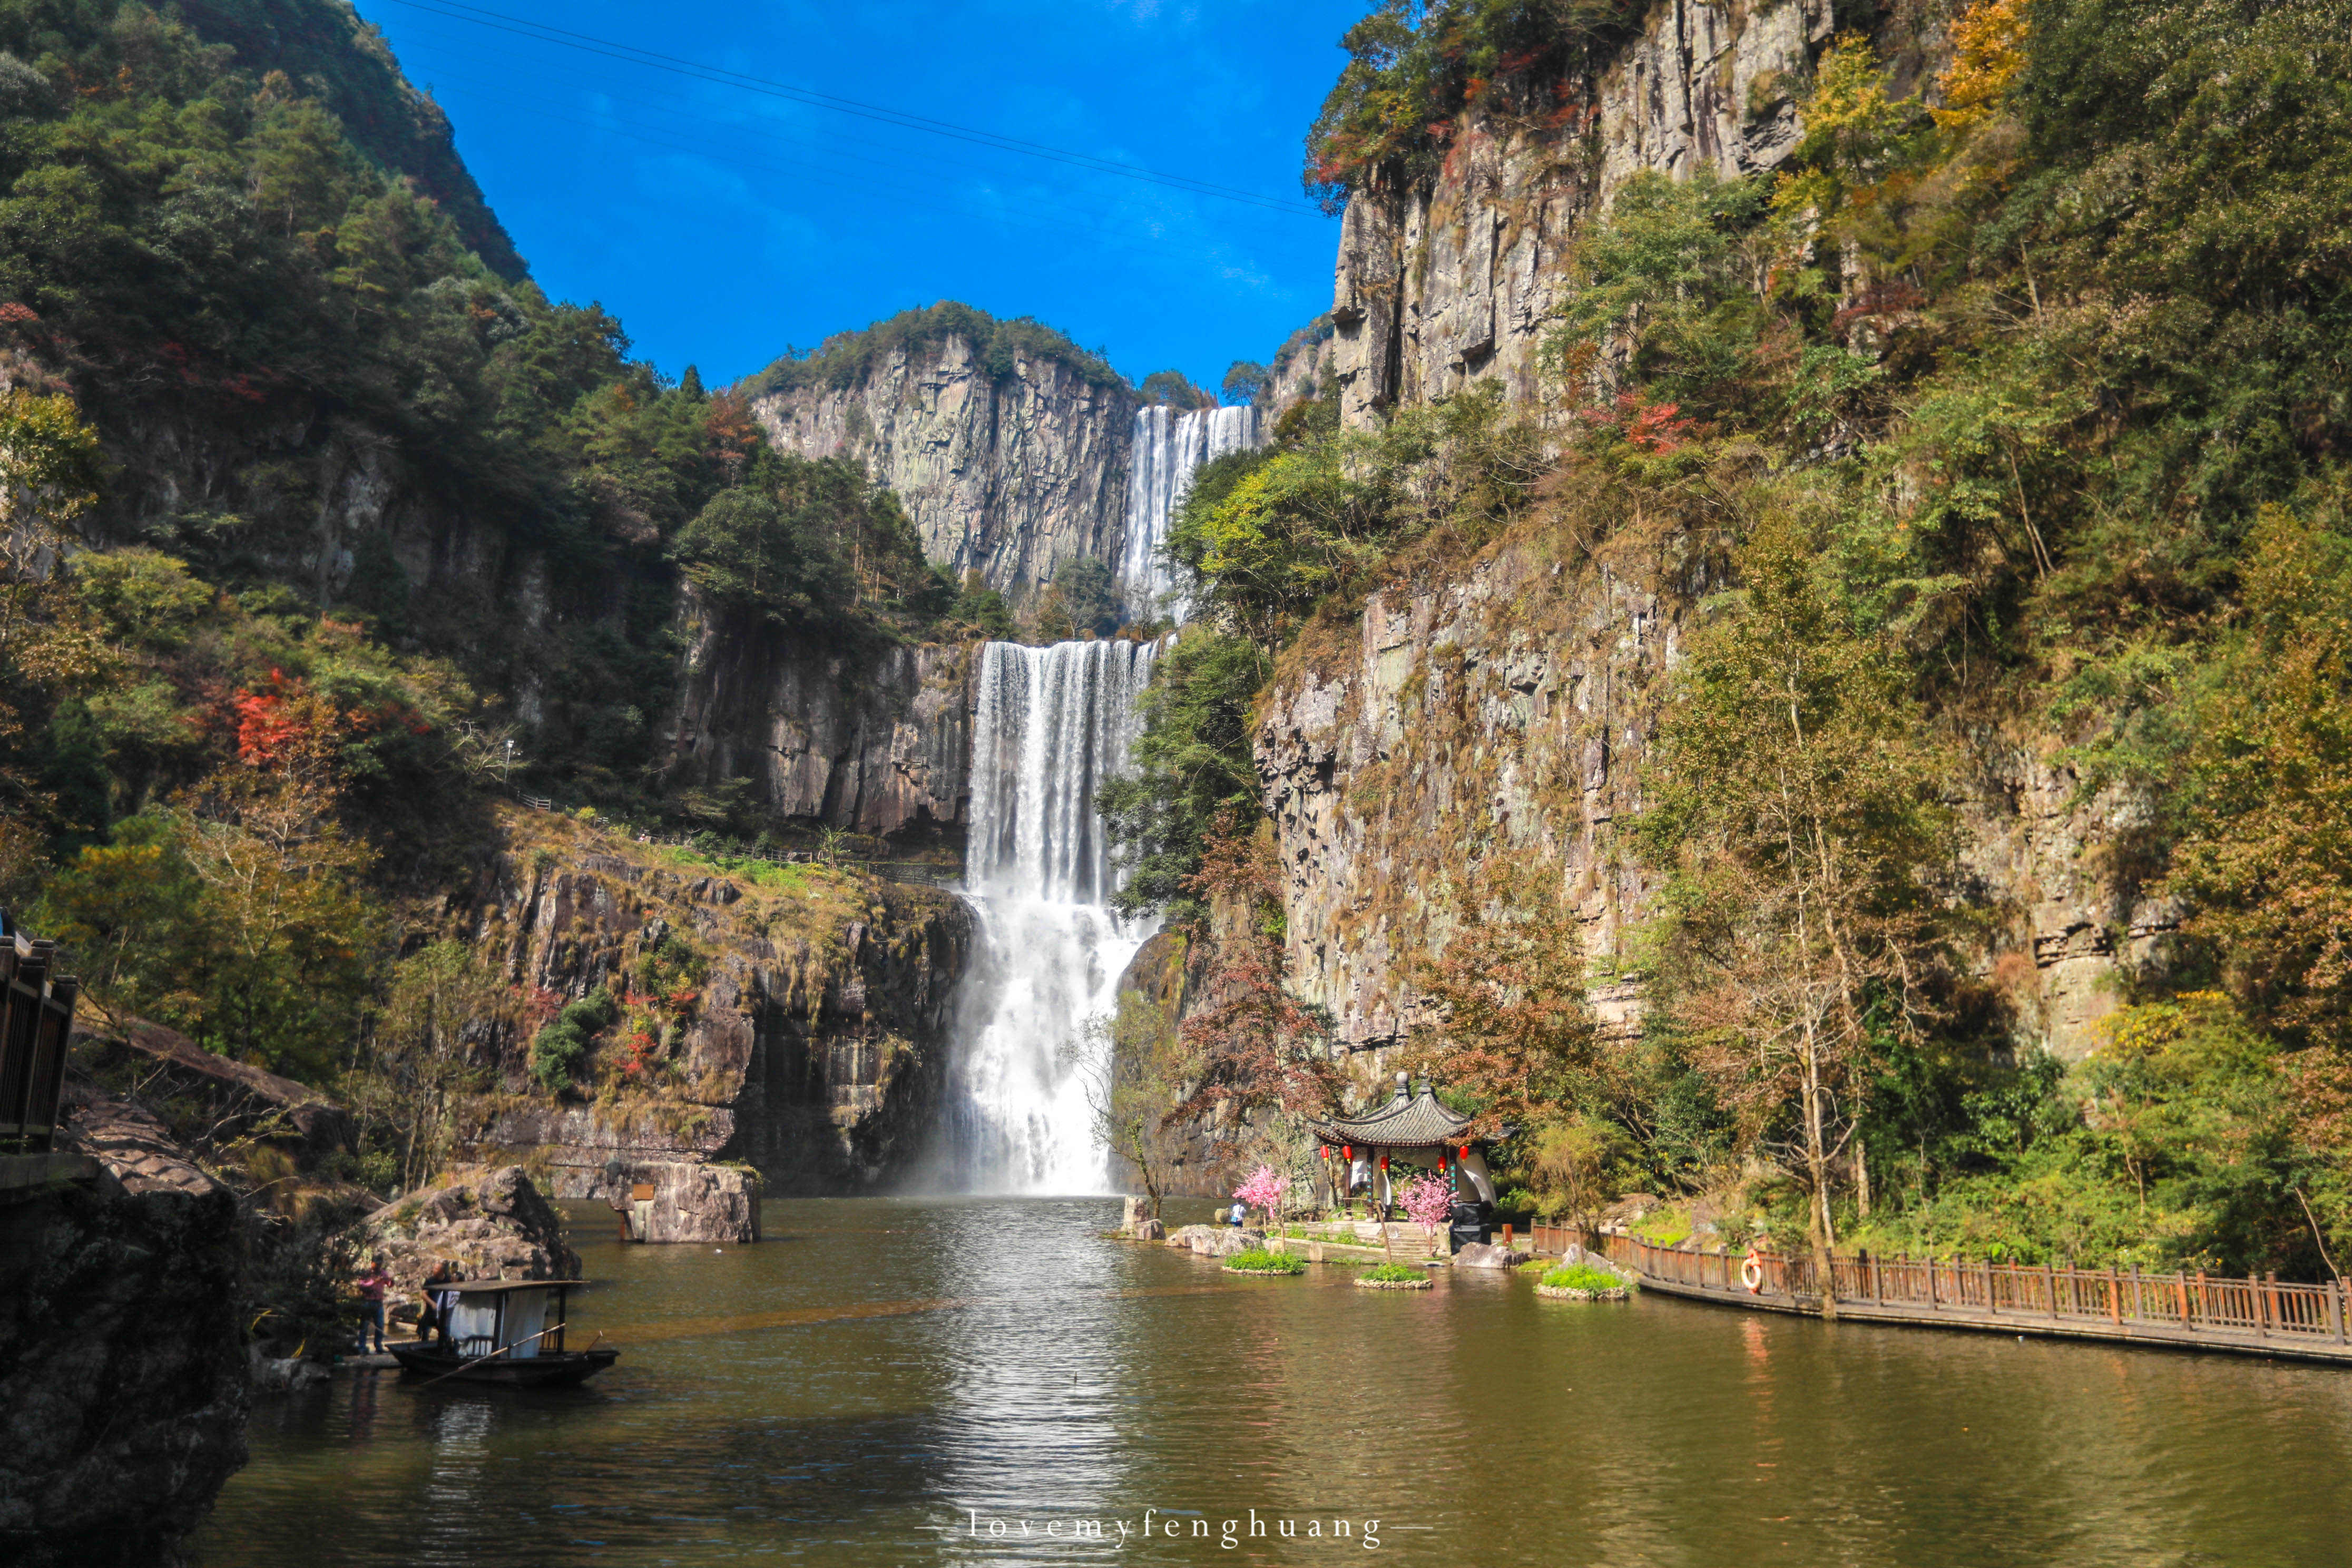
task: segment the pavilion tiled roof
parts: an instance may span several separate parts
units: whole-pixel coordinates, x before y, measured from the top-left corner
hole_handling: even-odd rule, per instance
[[[1433,1146],[1461,1142],[1473,1119],[1454,1112],[1439,1102],[1426,1084],[1416,1096],[1402,1088],[1385,1103],[1362,1115],[1310,1121],[1311,1128],[1324,1143],[1402,1148]]]

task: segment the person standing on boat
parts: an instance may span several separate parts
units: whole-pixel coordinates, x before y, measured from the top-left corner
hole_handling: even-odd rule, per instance
[[[428,1323],[441,1345],[446,1348],[450,1344],[451,1320],[457,1301],[457,1291],[436,1288],[456,1282],[456,1271],[446,1260],[441,1260],[425,1281],[426,1321],[419,1321],[419,1339],[424,1340]]]
[[[367,1272],[359,1277],[354,1285],[361,1300],[362,1316],[359,1347],[363,1352],[368,1349],[372,1332],[373,1354],[384,1354],[385,1310],[385,1292],[391,1281],[383,1268],[382,1255],[369,1257]]]

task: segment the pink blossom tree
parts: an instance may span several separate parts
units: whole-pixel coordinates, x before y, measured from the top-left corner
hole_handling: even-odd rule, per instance
[[[1454,1199],[1452,1182],[1433,1173],[1425,1173],[1416,1176],[1401,1190],[1400,1198],[1408,1217],[1426,1229],[1431,1237],[1433,1252],[1436,1250],[1437,1228],[1449,1218]]]
[[[1269,1228],[1273,1228],[1276,1208],[1290,1184],[1288,1178],[1277,1175],[1269,1164],[1260,1163],[1247,1180],[1234,1191],[1233,1195],[1245,1205],[1262,1209],[1265,1213]]]

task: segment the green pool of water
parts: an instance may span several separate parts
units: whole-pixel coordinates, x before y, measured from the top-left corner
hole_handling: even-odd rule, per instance
[[[2333,1368],[1765,1317],[1651,1297],[1621,1308],[1538,1300],[1531,1277],[1444,1272],[1431,1292],[1363,1292],[1329,1265],[1296,1279],[1238,1279],[1190,1255],[1103,1239],[1116,1200],[773,1201],[763,1244],[741,1248],[623,1247],[600,1207],[573,1211],[592,1289],[574,1302],[575,1344],[601,1329],[625,1352],[617,1367],[578,1391],[532,1394],[417,1387],[374,1373],[256,1407],[249,1467],[231,1481],[196,1545],[205,1568],[414,1565],[1228,1562],[1736,1565],[2327,1564],[2352,1561],[2352,1374]]]

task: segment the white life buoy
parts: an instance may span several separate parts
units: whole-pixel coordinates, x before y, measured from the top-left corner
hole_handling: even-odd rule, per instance
[[[1749,1294],[1759,1293],[1764,1278],[1764,1268],[1760,1255],[1752,1247],[1742,1262],[1739,1278]]]

